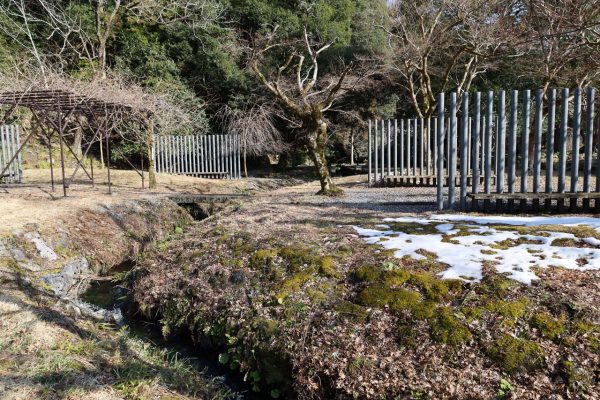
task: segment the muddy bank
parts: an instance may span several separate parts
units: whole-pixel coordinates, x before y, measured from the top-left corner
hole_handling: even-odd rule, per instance
[[[600,304],[598,271],[579,272],[556,269],[540,271],[542,281],[527,287],[485,267],[481,283],[438,279],[437,274],[447,268],[422,251],[423,260],[397,259],[392,253],[358,239],[352,226],[375,227],[383,218],[366,210],[339,209],[332,205],[304,205],[280,198],[277,202],[257,200],[239,207],[232,207],[202,224],[190,227],[181,238],[148,250],[138,272],[134,288],[136,301],[144,313],[160,317],[164,333],[187,331],[197,343],[222,347],[221,361],[246,374],[250,382],[276,398],[523,398],[593,398],[599,390],[597,375]],[[423,227],[404,226],[416,232]]]

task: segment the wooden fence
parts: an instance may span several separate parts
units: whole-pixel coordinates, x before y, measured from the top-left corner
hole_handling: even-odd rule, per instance
[[[240,140],[238,135],[186,135],[182,136],[168,135],[156,135],[154,141],[155,171],[161,173],[178,174],[217,179],[236,179],[241,178]]]
[[[564,211],[567,202],[571,211],[578,209],[590,210],[591,202],[600,211],[600,182],[597,178],[600,168],[600,133],[595,112],[596,93],[594,88],[571,90],[567,89],[542,91],[510,91],[508,100],[506,91],[465,94],[459,99],[456,93],[449,94],[449,105],[445,93],[439,94],[437,116],[433,118],[369,122],[369,184],[404,185],[429,185],[437,187],[437,204],[439,209],[479,210],[515,210],[517,206],[524,210],[553,210]]]
[[[22,182],[23,173],[22,170],[22,162],[21,155],[18,151],[21,145],[20,142],[20,129],[18,125],[0,125],[0,182],[7,183],[18,183]]]

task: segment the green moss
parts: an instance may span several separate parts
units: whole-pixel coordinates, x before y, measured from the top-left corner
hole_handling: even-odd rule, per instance
[[[263,337],[268,338],[275,336],[279,331],[279,325],[277,321],[272,319],[262,318],[254,322],[255,327],[258,331]]]
[[[303,267],[310,266],[316,266],[318,262],[318,257],[315,256],[313,251],[307,247],[299,246],[289,246],[279,249],[279,255],[289,263],[288,267],[288,271],[294,273],[300,271]]]
[[[382,308],[388,305],[390,309],[398,311],[413,308],[415,304],[420,302],[421,300],[419,293],[404,289],[394,289],[380,283],[376,283],[364,289],[359,293],[358,298],[359,303],[365,306]]]
[[[338,254],[342,257],[347,257],[353,254],[352,249],[349,247],[345,245],[340,245],[337,249],[337,254]]]
[[[515,320],[519,318],[525,313],[527,308],[531,304],[527,298],[522,298],[515,301],[497,300],[493,300],[484,305],[484,308],[489,311],[497,314],[503,317]]]
[[[468,322],[472,322],[478,320],[482,318],[486,311],[485,309],[481,307],[471,306],[464,306],[460,308],[461,313],[463,314]]]
[[[516,239],[507,239],[491,244],[490,243],[490,247],[494,249],[504,250],[524,244],[528,244],[537,245],[543,244],[542,240],[537,240],[531,239],[524,237],[520,237]]]
[[[530,325],[534,328],[538,329],[541,335],[549,339],[554,341],[558,341],[565,332],[566,318],[563,316],[556,318],[549,314],[541,312],[538,312],[533,315],[530,321]]]
[[[436,224],[422,224],[410,222],[388,222],[392,230],[408,234],[415,235],[428,235],[437,234],[441,233],[436,229]]]
[[[437,342],[455,346],[465,342],[470,339],[471,334],[467,327],[462,324],[454,314],[453,316],[451,309],[448,307],[439,307],[436,311],[435,316],[429,319],[431,337]]]
[[[237,237],[234,241],[231,248],[232,252],[235,257],[239,257],[245,254],[250,254],[253,250],[253,246],[250,240],[244,237]]]
[[[505,276],[498,274],[486,274],[481,281],[476,287],[475,285],[475,290],[478,294],[482,294],[501,299],[506,297],[509,290],[513,287],[518,284],[515,280],[511,280]]]
[[[449,291],[448,285],[443,281],[435,277],[431,274],[423,272],[418,272],[411,274],[409,281],[423,290],[425,294],[426,298],[436,301],[440,301],[444,299],[447,295]]]
[[[360,305],[353,303],[349,301],[342,301],[335,306],[335,310],[340,314],[353,320],[356,322],[365,322],[368,316],[368,312],[366,308]]]
[[[287,297],[291,294],[298,291],[302,286],[314,277],[315,270],[312,268],[307,268],[303,270],[298,272],[286,279],[279,285],[279,289],[276,294],[276,297],[279,302],[281,302]]]
[[[567,386],[572,390],[581,390],[585,391],[591,384],[590,378],[591,374],[583,368],[578,368],[573,361],[566,360],[562,360],[558,366],[558,370],[560,375],[564,380]]]
[[[338,272],[336,267],[334,258],[330,256],[325,256],[320,258],[319,263],[319,273],[327,277],[334,278],[339,276]]]
[[[537,344],[528,340],[520,338],[516,338],[507,334],[505,334],[493,342],[488,352],[490,357],[507,373],[513,373],[523,371],[531,371],[539,368],[543,365],[544,359],[544,350]]]
[[[256,270],[262,269],[266,267],[267,269],[271,267],[278,253],[276,249],[258,249],[250,258],[249,263],[249,267]]]
[[[392,286],[399,287],[401,286],[410,279],[411,275],[409,272],[403,269],[396,269],[392,270],[383,272],[384,284],[387,286]]]
[[[312,286],[306,289],[306,293],[309,300],[310,300],[312,305],[316,305],[324,302],[331,297],[332,285],[330,281],[323,281],[314,286]]]
[[[429,301],[422,301],[418,303],[414,303],[411,309],[413,317],[420,320],[433,318],[437,310],[437,306],[435,302]]]
[[[357,281],[362,282],[370,283],[374,282],[380,278],[383,272],[382,272],[381,268],[375,265],[371,264],[364,264],[355,269],[353,276]]]
[[[482,254],[489,255],[493,255],[499,253],[496,251],[487,249],[483,249],[480,251]]]

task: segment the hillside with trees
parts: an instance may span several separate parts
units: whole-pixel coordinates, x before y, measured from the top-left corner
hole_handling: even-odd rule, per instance
[[[322,180],[327,181],[320,158],[333,163],[348,160],[352,141],[357,141],[358,158],[364,157],[365,119],[396,116],[430,116],[435,110],[438,92],[532,87],[583,86],[597,82],[600,71],[600,8],[596,1],[570,0],[546,1],[465,0],[455,1],[314,0],[304,1],[242,0],[216,1],[212,0],[142,1],[124,0],[64,1],[34,0],[2,0],[0,7],[0,72],[5,80],[27,80],[36,75],[44,81],[55,74],[85,81],[122,81],[168,97],[188,115],[183,124],[158,127],[160,133],[214,133],[238,131],[243,135],[244,155],[250,158],[267,154],[284,154],[282,165],[292,166],[310,158]]]

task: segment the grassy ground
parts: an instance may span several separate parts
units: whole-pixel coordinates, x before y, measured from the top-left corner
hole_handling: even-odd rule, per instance
[[[98,321],[82,317],[80,309],[73,306],[67,299],[56,297],[43,279],[45,275],[60,272],[66,264],[85,258],[93,268],[78,279],[85,280],[138,254],[146,244],[175,233],[191,218],[173,203],[155,198],[106,199],[88,194],[84,197],[70,199],[64,204],[40,198],[15,197],[13,202],[19,207],[29,208],[29,213],[18,214],[27,218],[12,215],[14,225],[0,235],[0,399],[220,399],[231,398],[232,394],[218,382],[212,381],[188,362],[146,340]],[[53,250],[53,256],[43,256],[30,237],[37,237]],[[13,211],[4,201],[0,207],[4,216]],[[75,285],[66,296],[76,298],[79,285]]]
[[[524,285],[495,272],[492,264],[484,265],[484,278],[480,283],[437,279],[437,274],[445,269],[425,247],[421,252],[425,259],[397,258],[377,245],[369,245],[356,236],[352,226],[373,227],[387,217],[402,216],[344,204],[319,203],[301,190],[284,189],[269,197],[229,206],[225,212],[188,228],[182,239],[163,242],[144,259],[135,289],[137,301],[148,315],[161,315],[165,335],[182,329],[191,331],[199,342],[222,346],[221,361],[244,372],[266,396],[312,398],[522,398],[594,398],[600,389],[598,379],[600,320],[600,272],[551,268],[536,271],[543,278],[532,285]],[[564,227],[544,227],[562,232]]]
[[[137,338],[125,330],[117,331],[110,327],[71,315],[57,305],[55,299],[24,281],[20,275],[2,272],[0,303],[0,399],[94,399],[98,400],[119,399],[183,399],[200,398],[223,399],[230,398],[232,394],[215,382],[208,380],[187,361],[156,347],[151,343]]]

